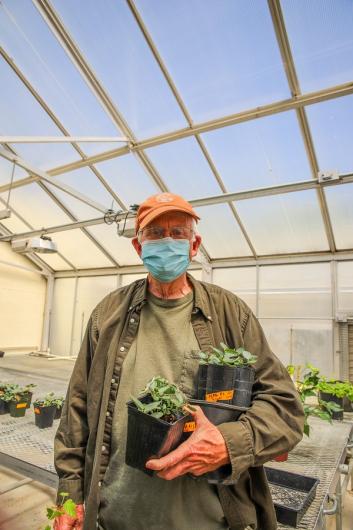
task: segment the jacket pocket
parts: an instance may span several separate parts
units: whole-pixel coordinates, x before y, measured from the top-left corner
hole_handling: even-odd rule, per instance
[[[196,398],[198,376],[199,362],[200,361],[199,354],[199,350],[194,349],[185,353],[183,361],[181,374],[179,384],[180,388],[188,398]]]

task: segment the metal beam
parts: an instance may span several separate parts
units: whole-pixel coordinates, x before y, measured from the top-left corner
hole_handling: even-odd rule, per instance
[[[288,37],[281,7],[279,0],[268,0],[269,7],[277,39],[292,97],[297,97],[301,95],[301,91],[299,81],[297,76],[294,62]],[[296,113],[309,162],[313,178],[316,180],[319,168],[310,129],[305,110],[306,109],[302,107],[296,109]],[[336,248],[333,230],[325,195],[322,189],[317,189],[317,195],[326,234],[331,252],[335,252]]]
[[[43,109],[53,121],[58,128],[63,134],[65,136],[69,136],[69,133],[51,109],[44,100],[34,88],[15,63],[12,58],[8,55],[4,49],[0,47],[0,53],[9,66],[29,91]],[[124,210],[127,209],[121,200],[115,192],[105,180],[98,170],[98,169],[90,165],[88,166],[108,192],[120,207]],[[13,188],[28,184],[32,181],[38,180],[37,177],[29,177],[26,179],[19,179],[13,183]],[[78,144],[72,142],[72,146],[78,153],[82,159],[86,159],[87,156]],[[11,146],[7,146],[9,150],[13,150]],[[126,146],[128,152],[129,148]],[[2,190],[0,186],[0,193]]]
[[[95,137],[71,136],[5,136],[0,136],[0,143],[75,143],[79,142],[84,143],[124,143],[128,142],[128,139],[124,137],[101,137],[103,136]]]
[[[278,195],[312,189],[319,189],[323,187],[342,185],[353,182],[353,173],[340,175],[340,180],[328,181],[320,183],[316,180],[312,179],[295,183],[284,184],[242,191],[238,192],[221,194],[198,199],[193,199],[189,201],[194,207],[200,207],[215,204],[221,204],[260,197]],[[53,227],[43,228],[20,234],[16,234],[12,236],[0,237],[0,240],[7,241],[14,239],[21,239],[37,235],[53,233],[79,228],[96,225],[104,223],[104,217],[97,218],[81,221],[73,219],[73,223],[58,225]],[[128,210],[117,214],[117,220],[124,219],[128,212]],[[129,214],[127,218],[133,218],[134,214]],[[45,184],[39,183],[43,186]]]
[[[329,263],[332,261],[338,262],[349,261],[353,261],[353,249],[346,251],[338,251],[334,253],[328,252],[319,252],[261,256],[257,258],[250,257],[240,257],[216,259],[212,259],[210,263],[213,270],[221,268],[235,268],[298,264],[319,263]],[[99,276],[115,276],[118,272],[120,275],[127,274],[142,274],[147,272],[143,265],[133,265],[129,266],[121,266],[119,269],[115,268],[102,268],[82,269],[78,271],[57,271],[54,275],[55,279],[60,278],[86,277]],[[192,262],[188,270],[200,270],[200,265],[196,263]]]
[[[328,100],[353,94],[353,81],[350,82],[279,101],[212,120],[193,125],[193,126],[166,133],[140,141],[134,142],[131,146],[131,151],[138,151],[198,134],[206,133],[210,131],[282,112],[284,112]],[[93,164],[98,163],[127,154],[129,150],[128,146],[111,150],[99,154],[88,157],[84,160],[76,161],[47,170],[49,175],[57,175]]]
[[[50,178],[46,172],[34,167],[28,162],[17,155],[5,149],[0,146],[0,155],[6,159],[17,164],[17,165],[30,172],[36,175],[35,182],[42,181],[47,182],[75,198],[76,199],[105,214],[108,208],[94,201],[80,192],[56,179]],[[12,184],[8,184],[6,189],[12,188]],[[4,185],[0,191],[5,191],[5,186]]]

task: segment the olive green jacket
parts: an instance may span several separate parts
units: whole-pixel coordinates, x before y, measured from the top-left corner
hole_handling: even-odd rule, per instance
[[[196,281],[191,275],[187,276],[194,290],[194,304],[191,317],[193,328],[201,350],[209,350],[211,345],[218,346],[221,341],[232,347],[243,347],[258,356],[251,408],[236,421],[219,426],[231,458],[233,485],[217,487],[224,514],[232,530],[242,530],[249,525],[260,530],[272,530],[277,527],[274,509],[262,464],[291,449],[302,439],[304,416],[302,406],[294,386],[284,367],[270,349],[259,322],[245,303],[232,293],[214,285]],[[129,348],[138,331],[141,309],[146,302],[147,282],[144,278],[111,293],[100,302],[91,315],[70,381],[62,416],[55,438],[55,465],[59,478],[59,491],[67,491],[76,503],[85,503],[85,517],[84,530],[95,530],[99,505],[100,486],[109,461],[113,412],[119,385],[121,366]]]

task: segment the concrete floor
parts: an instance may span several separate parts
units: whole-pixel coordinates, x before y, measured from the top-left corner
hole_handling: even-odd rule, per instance
[[[34,383],[38,385],[34,392],[34,397],[41,396],[50,391],[65,395],[70,376],[74,365],[74,361],[66,360],[53,360],[25,355],[7,354],[4,358],[0,358],[0,381],[11,381],[21,384]],[[47,523],[46,514],[46,508],[53,504],[56,493],[53,489],[34,481],[29,484],[24,485],[1,495],[0,510],[0,530],[44,530]],[[344,498],[343,530],[353,530],[353,491],[347,491]],[[10,484],[23,479],[24,477],[12,471],[0,466],[0,489],[4,489]],[[335,516],[328,516],[327,521],[327,530],[336,530]]]

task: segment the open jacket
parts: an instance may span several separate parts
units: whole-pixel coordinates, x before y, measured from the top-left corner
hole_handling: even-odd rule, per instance
[[[256,371],[252,405],[237,421],[220,425],[219,429],[225,439],[231,460],[233,485],[217,486],[220,502],[231,530],[242,530],[248,525],[259,530],[273,530],[277,528],[275,513],[264,471],[263,464],[278,455],[292,449],[302,438],[304,418],[302,406],[295,388],[283,365],[270,349],[260,324],[247,305],[234,294],[215,285],[197,281],[188,274],[188,278],[194,290],[194,304],[191,316],[192,325],[201,350],[209,351],[211,346],[218,346],[221,341],[232,347],[242,347],[259,357],[254,367]],[[111,293],[100,302],[91,315],[70,381],[61,420],[55,438],[55,465],[59,478],[59,492],[66,491],[76,503],[85,503],[85,517],[84,530],[96,529],[100,488],[109,460],[113,413],[119,386],[119,378],[124,359],[138,331],[141,309],[146,302],[147,290],[147,279],[134,282]]]

